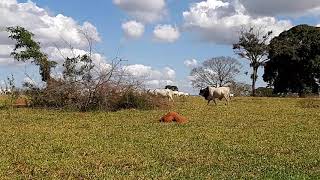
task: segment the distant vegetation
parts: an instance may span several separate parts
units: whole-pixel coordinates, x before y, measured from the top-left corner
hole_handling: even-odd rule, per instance
[[[152,92],[145,89],[143,83],[128,75],[122,67],[123,60],[119,58],[113,59],[107,68],[101,69],[94,64],[92,57],[93,44],[87,34],[83,31],[83,36],[87,39],[89,46],[89,51],[83,55],[75,54],[71,57],[64,57],[64,61],[60,68],[62,72],[60,76],[52,76],[52,70],[59,65],[54,60],[50,60],[46,54],[42,52],[40,43],[35,41],[32,33],[22,27],[7,27],[10,38],[16,42],[11,56],[18,61],[29,61],[39,67],[39,74],[43,82],[42,86],[30,82],[26,82],[23,89],[9,89],[11,102],[21,94],[27,96],[28,104],[33,107],[39,107],[63,109],[71,109],[79,111],[85,111],[100,110],[111,111],[128,108],[142,109],[165,108],[171,106],[164,99],[154,96]],[[320,83],[320,28],[304,25],[300,25],[282,33],[278,36],[270,40],[272,32],[267,32],[262,28],[251,27],[242,29],[239,35],[239,41],[233,45],[233,50],[240,58],[248,60],[252,69],[251,77],[252,81],[251,90],[246,83],[235,82],[235,78],[240,72],[241,66],[237,59],[229,57],[215,57],[205,61],[199,66],[192,69],[190,74],[192,85],[196,88],[203,88],[207,86],[230,86],[232,93],[238,96],[270,96],[283,96],[297,93],[301,97],[310,94],[319,95]],[[262,66],[266,67],[263,77],[268,84],[268,88],[255,88],[258,76],[257,71]],[[168,85],[164,88],[178,91],[178,87],[174,85]],[[69,44],[70,50],[74,48]]]
[[[62,77],[54,77],[51,75],[52,69],[56,67],[57,63],[48,59],[47,55],[41,51],[39,42],[34,41],[33,34],[24,28],[19,27],[11,27],[7,28],[10,38],[17,42],[11,56],[18,61],[30,61],[39,67],[40,74],[45,85],[43,86],[28,82],[24,83],[24,88],[21,92],[29,97],[29,105],[33,107],[39,107],[61,109],[68,109],[82,111],[102,110],[107,111],[111,111],[129,108],[144,109],[164,108],[169,106],[168,102],[158,97],[153,96],[144,89],[140,82],[129,76],[123,70],[121,65],[122,59],[116,58],[111,62],[109,69],[99,69],[94,63],[92,57],[92,43],[86,33],[82,33],[88,41],[90,51],[87,54],[81,55],[74,54],[74,57],[65,57],[62,67]],[[11,94],[19,90],[13,90]]]

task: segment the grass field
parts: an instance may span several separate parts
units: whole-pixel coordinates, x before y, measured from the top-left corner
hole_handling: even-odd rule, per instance
[[[320,108],[311,108],[303,107],[300,99],[270,98],[235,98],[228,107],[221,102],[216,106],[206,106],[206,102],[202,98],[191,97],[184,101],[177,102],[173,109],[181,113],[189,119],[189,123],[185,125],[169,124],[159,124],[158,119],[169,110],[149,111],[126,110],[112,113],[98,112],[85,113],[32,109],[18,109],[0,110],[0,179],[32,178],[59,179],[73,178],[82,179],[98,178],[103,179],[236,179],[242,178],[277,179],[320,179]]]

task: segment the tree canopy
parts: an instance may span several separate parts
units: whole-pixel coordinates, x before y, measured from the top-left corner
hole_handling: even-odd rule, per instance
[[[33,38],[34,34],[33,34],[24,28],[19,26],[15,26],[17,27],[9,27],[6,29],[9,34],[9,38],[16,41],[13,51],[11,54],[14,58],[15,59],[19,61],[23,61],[32,60],[30,61],[38,66],[39,66],[40,74],[42,78],[42,82],[43,81],[47,82],[50,78],[50,76],[51,68],[56,66],[56,62],[52,61],[49,61],[47,55],[42,52],[40,47],[40,43],[35,41]]]
[[[320,73],[320,28],[306,25],[299,25],[287,31],[282,32],[279,36],[272,39],[269,45],[269,61],[265,65],[265,69],[263,77],[264,81],[268,82],[272,86],[274,86],[274,93],[287,93],[289,92],[301,94],[305,92],[318,92]]]
[[[240,31],[239,41],[237,43],[233,44],[233,49],[235,53],[236,54],[241,58],[246,59],[251,62],[250,63],[250,67],[252,67],[252,72],[251,76],[252,82],[252,95],[255,96],[255,86],[258,76],[258,69],[259,67],[264,65],[264,64],[267,60],[268,49],[268,45],[267,44],[272,34],[272,30],[265,33],[261,28],[257,28],[251,27],[248,29],[245,28]]]

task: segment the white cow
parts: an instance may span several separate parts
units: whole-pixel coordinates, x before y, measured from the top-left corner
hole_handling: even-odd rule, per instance
[[[189,96],[189,93],[181,92],[180,93],[179,91],[178,96],[183,97]]]
[[[174,96],[179,96],[179,92],[177,91],[172,91]]]
[[[219,88],[213,87],[208,87],[204,89],[201,89],[199,95],[203,96],[207,101],[208,99],[208,105],[212,99],[213,100],[215,104],[216,106],[217,104],[215,99],[218,98],[220,100],[222,100],[224,97],[226,100],[226,104],[228,104],[230,100],[230,88],[228,87],[217,87]]]
[[[174,101],[173,96],[174,94],[172,90],[168,89],[155,89],[153,92],[154,95],[159,95],[165,97],[167,97],[169,101]]]

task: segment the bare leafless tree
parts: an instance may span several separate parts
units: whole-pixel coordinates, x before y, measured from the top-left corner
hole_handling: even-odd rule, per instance
[[[241,64],[235,59],[231,57],[227,57],[221,56],[222,57],[217,57],[204,61],[201,66],[200,66],[193,68],[190,74],[191,75],[193,79],[191,80],[193,87],[198,88],[203,88],[209,86],[223,86],[230,82],[234,80],[235,76],[239,73],[241,68]]]

